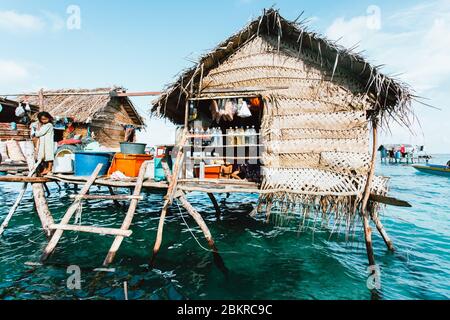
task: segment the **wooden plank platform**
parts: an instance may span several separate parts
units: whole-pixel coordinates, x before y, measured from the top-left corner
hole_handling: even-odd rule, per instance
[[[0,182],[13,183],[45,183],[53,181],[49,179],[44,177],[31,177],[14,175],[9,175],[7,176],[0,176]]]

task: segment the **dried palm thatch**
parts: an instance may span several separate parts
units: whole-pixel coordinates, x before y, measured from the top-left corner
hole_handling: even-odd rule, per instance
[[[122,105],[130,120],[122,119],[130,123],[120,123],[138,126],[144,126],[145,124],[143,119],[139,114],[130,99],[126,97],[116,97],[115,93],[124,91],[122,88],[98,88],[94,89],[66,89],[43,92],[44,97],[43,104],[44,110],[50,112],[54,117],[69,118],[74,118],[76,123],[82,123],[94,121],[103,113],[108,106],[113,105]],[[25,96],[19,97],[20,101],[27,101],[32,104],[39,105],[39,97],[35,95],[33,96]]]
[[[289,21],[281,17],[278,10],[270,9],[264,11],[260,17],[251,22],[241,30],[221,43],[217,47],[200,58],[198,64],[182,72],[176,82],[168,86],[158,100],[154,102],[152,110],[156,115],[163,116],[178,124],[182,124],[184,117],[185,99],[189,96],[204,91],[210,86],[203,79],[212,70],[220,66],[232,55],[255,38],[261,36],[270,37],[276,41],[275,46],[276,51],[289,49],[293,53],[292,57],[302,61],[307,60],[314,60],[325,70],[317,77],[308,77],[308,82],[320,82],[325,80],[338,81],[340,76],[349,77],[356,86],[361,87],[372,105],[370,117],[380,119],[381,125],[386,124],[390,118],[409,126],[411,118],[411,101],[415,98],[410,87],[406,84],[399,80],[381,73],[381,66],[375,66],[369,63],[360,53],[354,52],[355,48],[347,49],[317,33],[309,30],[305,20],[301,21]],[[255,57],[248,56],[242,62],[241,74],[251,67],[253,72],[260,74],[259,70],[254,68],[258,61]],[[291,78],[299,75],[295,68],[291,70]],[[278,85],[282,84],[284,79],[274,79]],[[267,53],[274,59],[283,59],[283,57],[277,57]],[[233,80],[237,80],[236,74],[230,76]]]
[[[374,159],[370,151],[370,125],[383,126],[393,119],[409,127],[411,115],[411,101],[414,97],[409,86],[380,72],[380,67],[371,65],[361,55],[339,45],[308,29],[304,22],[289,21],[280,16],[278,10],[270,9],[201,58],[198,64],[182,73],[178,80],[167,88],[153,106],[152,112],[179,124],[184,123],[186,100],[192,98],[212,98],[231,96],[262,96],[265,102],[261,130],[265,148],[263,170],[262,194],[260,198],[261,208],[265,203],[268,214],[277,207],[281,212],[288,212],[301,205],[300,211],[307,215],[311,211],[316,213],[333,212],[339,217],[342,213],[350,221],[366,208],[368,193],[386,194],[388,179],[373,176]]]

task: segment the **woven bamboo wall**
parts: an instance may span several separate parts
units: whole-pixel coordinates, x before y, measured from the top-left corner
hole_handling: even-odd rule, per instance
[[[278,39],[266,36],[259,36],[250,41],[218,67],[207,74],[203,81],[203,88],[270,87],[287,87],[260,93],[268,97],[263,121],[262,132],[267,150],[264,156],[264,175],[263,189],[312,195],[325,196],[334,195],[339,196],[360,195],[364,188],[370,166],[369,137],[369,128],[366,113],[373,105],[363,86],[355,80],[355,76],[348,75],[337,68],[333,74],[329,61],[323,61],[319,55],[305,51],[300,54],[288,43],[282,41],[278,50]],[[385,182],[378,182],[374,184],[382,190]]]

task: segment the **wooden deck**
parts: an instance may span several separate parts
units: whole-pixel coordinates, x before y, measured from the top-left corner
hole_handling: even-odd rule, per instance
[[[225,193],[260,193],[259,186],[256,182],[250,182],[243,180],[217,179],[180,179],[178,183],[178,189],[187,192]],[[57,174],[44,177],[29,177],[18,175],[14,175],[0,176],[0,182],[13,183],[45,183],[58,182],[79,185],[83,185],[88,181],[89,177],[82,177],[78,176]],[[99,177],[92,185],[119,188],[135,188],[137,181],[136,177],[124,180],[114,180],[107,177]],[[143,189],[147,191],[167,191],[169,185],[167,181],[158,182],[152,179],[146,179],[143,184]]]

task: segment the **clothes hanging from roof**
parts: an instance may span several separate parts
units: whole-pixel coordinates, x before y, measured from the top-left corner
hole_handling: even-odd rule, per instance
[[[133,126],[125,126],[125,142],[135,142],[136,140],[136,128]]]

